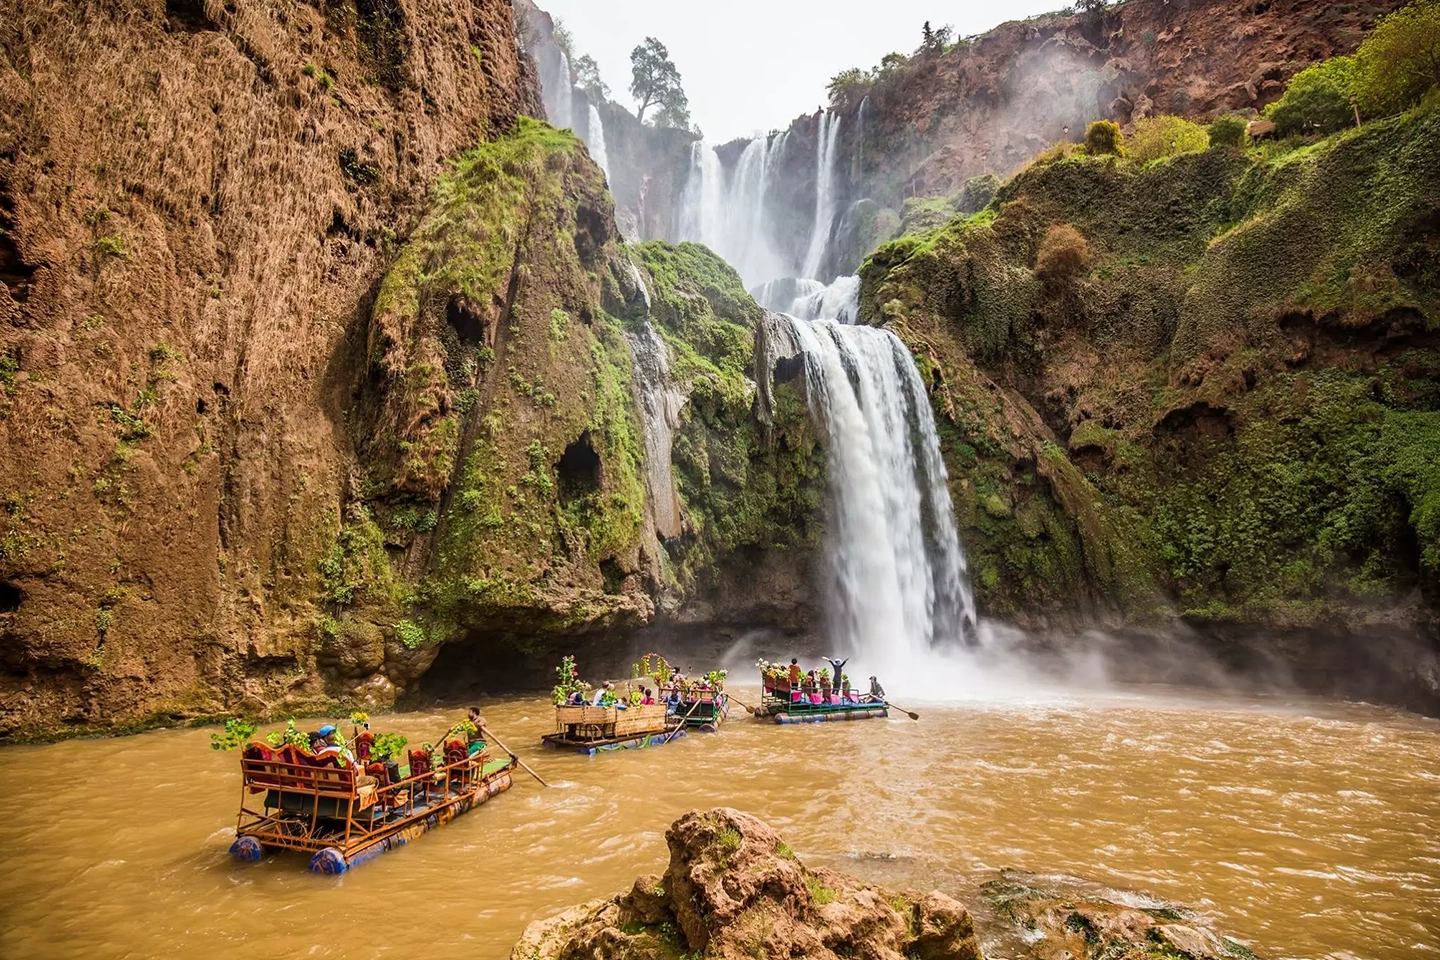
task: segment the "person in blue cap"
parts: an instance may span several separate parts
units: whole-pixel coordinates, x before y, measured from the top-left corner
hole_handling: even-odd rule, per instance
[[[328,724],[323,726],[317,732],[320,739],[317,745],[313,737],[311,743],[319,747],[313,750],[318,758],[330,757],[343,758],[346,764],[354,765],[355,759],[352,753],[342,744],[337,741],[337,728],[333,725]]]

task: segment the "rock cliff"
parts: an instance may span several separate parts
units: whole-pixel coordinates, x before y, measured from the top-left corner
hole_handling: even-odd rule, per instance
[[[1248,155],[1221,148],[1147,164],[1079,155],[1035,164],[1006,185],[986,210],[881,246],[863,268],[862,319],[891,325],[913,348],[940,418],[953,494],[982,609],[1035,628],[1165,623],[1172,611],[1221,640],[1222,656],[1243,667],[1264,649],[1320,688],[1391,699],[1433,711],[1440,702],[1436,609],[1440,604],[1440,479],[1433,452],[1440,448],[1440,261],[1437,256],[1440,113],[1424,109],[1301,149]]]

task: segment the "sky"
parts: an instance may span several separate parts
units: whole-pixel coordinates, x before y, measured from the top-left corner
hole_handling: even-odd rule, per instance
[[[1020,19],[1066,6],[1064,0],[780,0],[536,0],[540,8],[563,20],[574,36],[576,51],[594,56],[615,100],[634,111],[635,103],[628,93],[631,50],[649,34],[666,45],[681,74],[693,118],[713,144],[789,126],[790,121],[825,104],[828,78],[849,67],[873,68],[888,51],[913,52],[920,44],[923,22],[954,26],[959,36],[979,33],[1007,20]]]

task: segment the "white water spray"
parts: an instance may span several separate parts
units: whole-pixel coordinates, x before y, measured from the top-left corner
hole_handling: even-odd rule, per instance
[[[815,219],[807,252],[802,270],[802,276],[813,278],[818,277],[835,215],[835,182],[836,144],[841,124],[841,118],[826,111],[821,116],[819,131],[817,137],[816,172],[817,178]]]
[[[763,283],[793,274],[796,265],[780,254],[773,243],[767,203],[773,191],[774,181],[789,138],[788,132],[769,137],[759,137],[749,142],[728,175],[713,147],[702,142],[693,143],[689,175],[682,198],[677,239],[703,243],[727,260],[749,284]]]
[[[815,282],[817,288],[801,294],[791,304],[786,312],[797,319],[806,320],[833,319],[842,324],[857,323],[859,310],[860,277],[856,276],[837,277],[828,287]]]
[[[680,414],[685,402],[685,395],[674,388],[670,378],[667,346],[653,326],[647,319],[638,333],[627,332],[625,336],[631,347],[639,396],[645,445],[645,481],[654,515],[657,533],[662,540],[678,537],[684,529],[671,466],[674,430],[680,426]]]
[[[553,51],[546,50],[539,60],[543,103],[549,123],[558,129],[574,128],[573,85],[569,60],[557,46]]]
[[[596,105],[590,103],[587,124],[586,143],[592,158],[601,169],[604,174],[608,185],[611,179],[606,142],[602,117]]]
[[[966,565],[957,534],[933,417],[925,390],[908,349],[893,333],[875,328],[790,319],[794,337],[805,358],[806,382],[813,411],[827,433],[831,495],[830,568],[832,640],[843,653],[860,657],[869,669],[909,672],[938,646],[963,644],[976,622],[973,598],[966,579]]]

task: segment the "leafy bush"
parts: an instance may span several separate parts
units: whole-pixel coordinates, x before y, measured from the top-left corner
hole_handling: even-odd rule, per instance
[[[1092,156],[1109,155],[1123,156],[1125,152],[1125,140],[1118,124],[1111,121],[1102,120],[1091,123],[1087,129],[1084,142],[1086,151]]]
[[[408,649],[416,649],[422,647],[425,643],[425,632],[421,626],[408,619],[402,619],[395,624],[395,636]]]
[[[1142,163],[1187,153],[1205,151],[1210,145],[1209,137],[1204,128],[1188,120],[1177,116],[1164,115],[1139,120],[1127,142],[1126,153],[1132,159]]]
[[[986,208],[996,196],[1002,183],[998,177],[993,174],[986,174],[967,179],[957,200],[956,207],[960,213],[969,215],[977,213]]]
[[[1037,256],[1035,274],[1046,282],[1064,282],[1077,278],[1088,270],[1090,259],[1090,251],[1088,243],[1082,234],[1071,224],[1057,224],[1051,226],[1041,244]]]
[[[1244,146],[1247,134],[1248,122],[1240,116],[1227,115],[1216,118],[1207,129],[1211,147],[1240,148]]]
[[[1357,65],[1354,57],[1339,57],[1308,68],[1292,78],[1281,100],[1267,108],[1266,116],[1276,124],[1278,135],[1285,136],[1312,133],[1334,133],[1354,123],[1354,110],[1350,100],[1356,79]]]
[[[1357,66],[1353,91],[1365,113],[1376,116],[1386,116],[1399,113],[1419,103],[1430,90],[1440,86],[1440,0],[1416,0],[1411,4],[1382,18],[1362,44],[1355,58]]]

